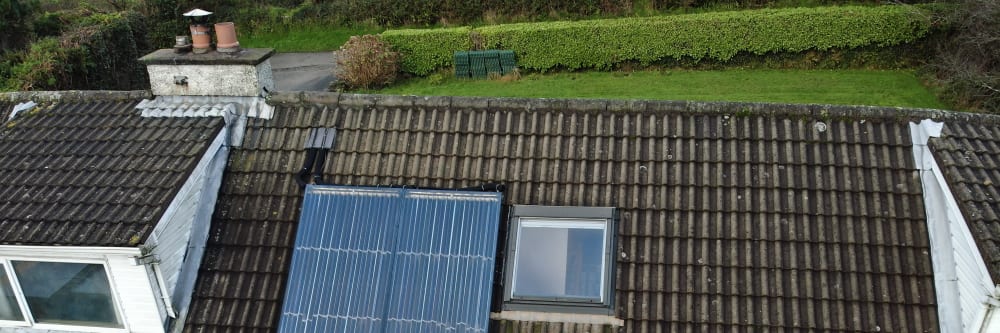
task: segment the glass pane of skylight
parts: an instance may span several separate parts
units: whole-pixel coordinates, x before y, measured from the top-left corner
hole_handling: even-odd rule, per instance
[[[13,267],[20,283],[30,311],[36,322],[50,324],[108,327],[122,327],[117,315],[108,280],[103,265],[97,264],[50,262],[13,261]]]
[[[605,221],[564,221],[556,223],[530,220],[522,222],[518,231],[517,250],[513,281],[513,298],[549,298],[561,300],[593,301],[602,302],[602,292],[604,267]]]
[[[19,307],[18,302],[12,288],[11,284],[4,267],[0,264],[0,320],[6,320],[23,321],[24,318]]]

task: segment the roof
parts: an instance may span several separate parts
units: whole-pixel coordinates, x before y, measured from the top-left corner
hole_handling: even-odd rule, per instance
[[[907,120],[927,118],[961,120],[967,116],[928,110],[810,105],[794,106],[768,104],[373,96],[326,93],[278,93],[270,100],[277,105],[274,120],[250,119],[242,148],[233,149],[185,329],[191,332],[272,332],[277,326],[303,194],[292,177],[306,156],[302,147],[312,127],[337,127],[338,137],[326,163],[326,180],[335,184],[360,185],[388,184],[451,188],[498,182],[508,185],[504,204],[609,206],[621,208],[615,304],[627,332],[767,328],[829,331],[902,332],[938,331],[936,301],[919,175],[914,167]],[[495,327],[559,332],[602,327],[501,321]]]
[[[23,112],[0,128],[0,216],[0,244],[35,245],[134,246],[144,241],[223,125],[222,118],[142,118],[134,108],[137,102],[149,94],[93,92],[7,94],[0,96],[0,110],[9,111],[17,102],[31,100],[40,104],[36,108]]]
[[[957,122],[946,122],[940,138],[932,138],[929,143],[936,160],[939,164],[955,198],[977,243],[994,283],[1000,283],[1000,126],[995,123],[971,122],[967,123]]]

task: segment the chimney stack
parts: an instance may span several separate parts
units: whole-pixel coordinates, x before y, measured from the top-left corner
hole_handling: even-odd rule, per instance
[[[207,22],[207,17],[213,13],[200,9],[194,9],[182,15],[191,19],[191,41],[185,36],[176,36],[174,49],[161,49],[140,58],[139,61],[147,65],[152,93],[158,96],[211,96],[256,97],[274,90],[273,78],[269,59],[274,53],[274,49],[241,49],[236,38],[235,26],[233,22],[224,22],[215,24],[218,49],[213,53],[211,41],[211,26]]]
[[[179,54],[172,49],[161,49],[142,57],[138,60],[146,65],[149,76],[152,93],[158,96],[258,96],[264,91],[275,91],[269,58],[275,53],[273,49],[248,48],[229,53],[209,52],[202,54],[187,53]]]

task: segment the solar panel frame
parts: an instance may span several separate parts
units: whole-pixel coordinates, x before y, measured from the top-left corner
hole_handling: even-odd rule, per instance
[[[487,332],[502,194],[497,192],[484,192],[310,185],[306,191],[278,332]]]

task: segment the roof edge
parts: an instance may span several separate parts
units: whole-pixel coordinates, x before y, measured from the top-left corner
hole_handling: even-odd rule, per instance
[[[326,92],[279,91],[270,94],[268,104],[277,105],[316,104],[365,107],[450,107],[502,109],[534,111],[571,109],[588,112],[679,112],[696,114],[745,116],[751,115],[808,117],[818,119],[875,119],[912,121],[926,119],[938,121],[955,121],[1000,124],[1000,115],[920,108],[849,105],[742,102],[713,102],[691,101],[542,98],[471,97],[433,96],[407,96]]]
[[[76,102],[99,101],[117,101],[130,100],[147,99],[152,97],[152,93],[148,90],[118,91],[92,90],[72,90],[68,91],[31,91],[9,92],[0,93],[0,102],[23,102],[27,101],[42,102]]]

